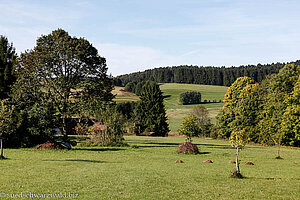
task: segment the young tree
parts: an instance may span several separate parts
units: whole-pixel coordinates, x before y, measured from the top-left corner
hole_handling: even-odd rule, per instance
[[[167,136],[169,131],[167,120],[165,107],[163,101],[163,96],[158,84],[154,82],[147,81],[143,87],[140,98],[141,100],[138,107],[138,114],[141,116],[139,117],[142,121],[142,129],[150,132],[154,132],[154,134],[152,135],[159,136]]]
[[[195,116],[191,115],[189,116],[184,118],[182,123],[179,129],[178,128],[178,133],[181,135],[185,135],[188,142],[191,142],[191,137],[196,136],[198,136],[201,131],[201,130],[197,123],[198,119]]]
[[[14,69],[14,65],[17,58],[17,55],[14,48],[12,43],[10,44],[8,43],[8,39],[0,34],[0,99],[4,99],[7,98],[10,91],[10,87],[11,87],[15,80]]]
[[[230,138],[229,139],[230,142],[232,147],[236,148],[236,152],[235,156],[236,160],[236,172],[233,173],[234,177],[241,178],[243,177],[240,172],[239,161],[238,157],[239,155],[240,150],[244,147],[246,143],[245,134],[245,129],[241,129],[243,130],[234,130],[231,134]]]
[[[14,106],[7,105],[7,100],[1,100],[0,121],[0,159],[5,159],[4,155],[3,154],[3,138],[7,137],[13,130],[12,124],[13,120],[13,116]]]
[[[100,106],[102,102],[107,102],[112,100],[113,96],[111,92],[113,88],[111,79],[107,75],[107,68],[105,58],[99,56],[97,49],[92,46],[86,39],[82,38],[71,37],[66,31],[59,29],[48,35],[43,35],[38,39],[34,49],[21,54],[17,70],[18,72],[18,79],[15,87],[14,98],[22,100],[34,99],[37,101],[52,103],[58,114],[63,119],[63,133],[65,137],[67,136],[66,122],[67,117],[83,110],[87,110],[94,109]]]

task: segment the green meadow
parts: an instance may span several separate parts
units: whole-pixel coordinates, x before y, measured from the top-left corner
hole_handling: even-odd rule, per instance
[[[236,166],[227,162],[234,159],[235,149],[231,148],[228,142],[224,141],[193,138],[193,143],[197,144],[201,154],[195,155],[183,155],[175,152],[177,146],[185,140],[181,137],[166,137],[168,138],[126,136],[125,139],[132,147],[108,148],[101,147],[93,148],[78,147],[72,150],[5,149],[5,156],[9,159],[0,161],[0,194],[3,195],[32,193],[37,194],[54,194],[65,193],[78,194],[78,199],[90,200],[101,199],[151,199],[155,200],[160,199],[299,199],[300,193],[300,166],[299,149],[283,148],[281,152],[283,159],[274,159],[276,155],[276,148],[256,145],[248,145],[240,152],[241,172],[246,178],[242,179],[229,178],[230,173]],[[254,162],[254,166],[244,165],[246,161]],[[203,163],[207,159],[211,159],[214,163]],[[182,160],[184,163],[175,163],[176,160]]]
[[[168,120],[170,129],[170,135],[177,134],[177,131],[180,126],[182,121],[184,117],[188,116],[196,105],[181,105],[179,101],[180,94],[189,91],[196,91],[201,92],[202,98],[202,103],[204,100],[211,101],[211,102],[200,104],[197,105],[202,105],[208,109],[209,113],[212,123],[215,123],[216,119],[215,118],[222,107],[224,102],[219,103],[219,101],[224,99],[224,96],[227,91],[227,87],[223,86],[204,85],[188,84],[167,83],[159,85],[165,97],[165,104],[167,111]],[[213,103],[214,100],[218,102],[218,103]]]

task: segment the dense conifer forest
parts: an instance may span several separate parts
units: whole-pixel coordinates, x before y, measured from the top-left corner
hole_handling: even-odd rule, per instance
[[[179,83],[198,84],[211,85],[230,86],[237,78],[245,76],[252,78],[256,82],[261,82],[267,75],[277,73],[287,63],[281,63],[277,62],[279,63],[265,64],[250,65],[235,67],[216,67],[190,66],[186,65],[169,67],[163,67],[159,68],[151,69],[141,72],[137,72],[129,74],[121,75],[114,78],[114,85],[119,86],[124,86],[130,82],[139,82],[143,81],[148,80],[154,81],[162,83]],[[300,64],[300,60],[295,61],[290,63]]]

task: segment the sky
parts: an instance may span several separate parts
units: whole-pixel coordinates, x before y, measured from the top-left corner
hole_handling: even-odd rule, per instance
[[[294,0],[0,0],[0,35],[6,36],[16,49],[19,54],[28,49],[33,49],[39,36],[49,34],[54,30],[61,28],[68,32],[71,36],[84,37],[98,49],[99,55],[107,59],[108,72],[114,76],[159,67],[185,65],[212,66],[235,66],[251,64],[281,62],[288,62],[300,59],[300,0]]]

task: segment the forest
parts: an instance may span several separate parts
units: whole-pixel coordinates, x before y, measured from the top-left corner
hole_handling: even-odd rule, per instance
[[[245,76],[252,78],[256,82],[261,82],[268,74],[278,73],[281,68],[287,63],[281,63],[277,63],[267,64],[247,65],[243,65],[238,67],[216,67],[210,66],[206,67],[200,66],[190,66],[186,65],[169,67],[164,67],[152,69],[147,70],[143,72],[137,72],[118,76],[113,79],[114,85],[119,86],[125,86],[131,82],[136,82],[136,83],[147,80],[155,81],[161,83],[179,83],[196,84],[211,85],[230,86],[237,78]],[[300,64],[299,60],[288,63]]]

